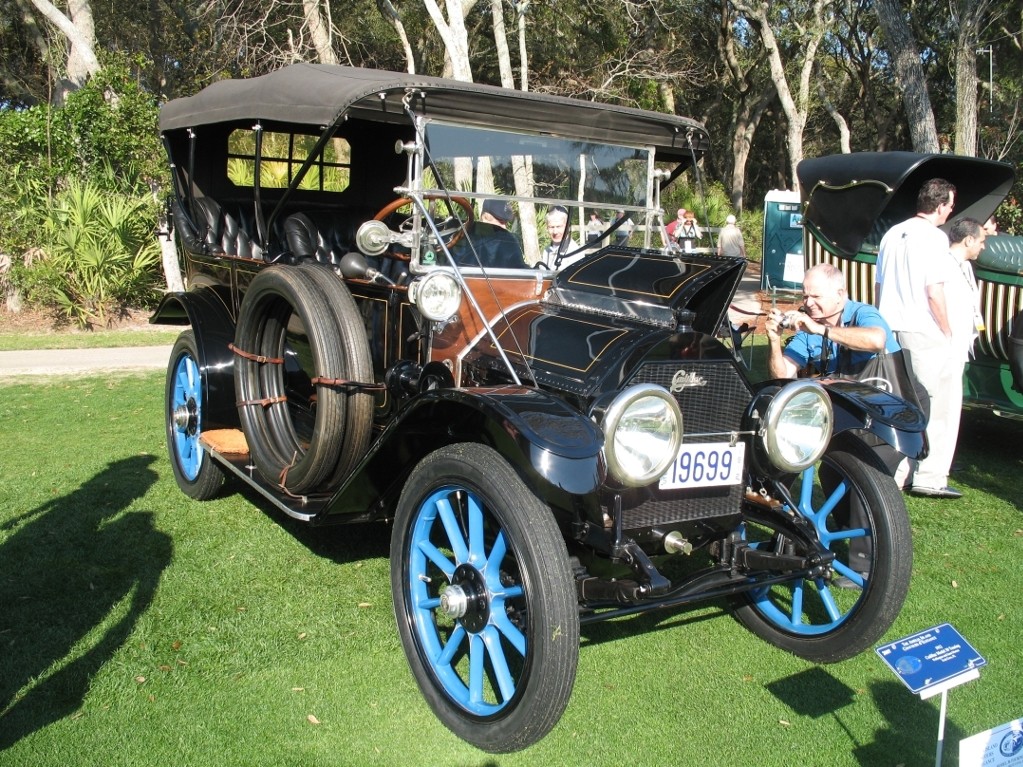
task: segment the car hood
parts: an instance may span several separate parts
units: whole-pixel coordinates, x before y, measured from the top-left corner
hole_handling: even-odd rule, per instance
[[[609,248],[561,271],[544,301],[511,308],[494,328],[501,347],[521,378],[534,380],[536,384],[584,396],[593,395],[608,376],[617,379],[671,338],[672,356],[690,358],[728,354],[714,338],[745,267],[745,260],[695,255],[672,257],[657,252]],[[504,369],[503,360],[490,336],[482,338],[465,362],[495,371]]]
[[[662,252],[622,248],[607,248],[559,271],[544,303],[576,309],[580,312],[671,328],[686,325],[705,333],[715,333],[722,323],[745,268],[746,260],[741,258],[724,258],[699,254],[668,255]]]

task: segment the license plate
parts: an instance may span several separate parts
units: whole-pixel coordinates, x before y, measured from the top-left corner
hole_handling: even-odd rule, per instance
[[[676,459],[659,481],[659,489],[674,489],[734,485],[743,482],[743,467],[745,451],[745,443],[739,442],[733,445],[726,443],[707,443],[683,445]]]

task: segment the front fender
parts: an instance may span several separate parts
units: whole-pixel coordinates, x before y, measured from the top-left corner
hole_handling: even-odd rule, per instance
[[[320,522],[333,515],[364,514],[385,518],[391,514],[406,477],[423,457],[445,445],[461,442],[476,442],[489,445],[505,457],[541,499],[558,510],[578,509],[580,497],[590,496],[589,505],[595,504],[595,493],[606,477],[603,450],[603,434],[594,423],[560,399],[538,389],[516,387],[484,389],[440,389],[425,392],[410,401],[373,444],[367,456],[322,511]]]
[[[927,422],[924,413],[915,405],[893,394],[858,381],[845,379],[825,379],[820,382],[831,397],[835,418],[835,433],[851,430],[863,430],[871,433],[904,455],[916,459],[925,457],[928,449],[925,432]]]

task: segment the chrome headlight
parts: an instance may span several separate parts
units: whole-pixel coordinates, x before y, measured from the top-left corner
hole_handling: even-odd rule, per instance
[[[409,287],[409,298],[428,319],[434,321],[446,320],[456,313],[461,303],[462,296],[460,287],[455,279],[449,273],[437,271],[413,281]]]
[[[761,435],[769,461],[784,472],[798,472],[812,465],[821,457],[830,441],[833,428],[833,412],[829,396],[820,385],[812,381],[798,381],[786,385],[779,390],[767,408]]]
[[[641,384],[630,387],[617,395],[605,412],[602,425],[605,436],[605,454],[610,474],[625,486],[636,487],[654,482],[665,472],[677,455],[682,439],[682,415],[675,400],[667,390],[654,384]]]

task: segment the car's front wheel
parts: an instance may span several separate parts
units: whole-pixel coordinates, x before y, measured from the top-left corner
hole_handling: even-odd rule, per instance
[[[413,674],[433,711],[453,733],[485,751],[506,752],[525,748],[543,737],[559,721],[572,691],[578,658],[579,628],[577,604],[565,544],[551,513],[498,453],[482,444],[459,444],[439,449],[421,461],[407,481],[397,508],[391,543],[393,601],[400,637]]]
[[[829,576],[791,581],[750,591],[739,597],[736,617],[752,631],[773,644],[808,660],[825,663],[843,660],[870,648],[894,622],[908,592],[912,565],[912,545],[909,519],[901,493],[874,452],[857,438],[837,438],[818,463],[796,476],[789,490],[798,514],[810,522],[824,546],[836,556]],[[797,544],[777,532],[755,524],[746,524],[746,537],[756,546],[780,550]]]

